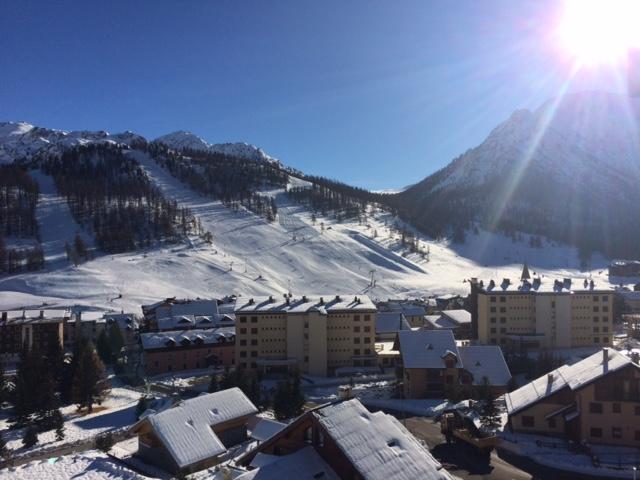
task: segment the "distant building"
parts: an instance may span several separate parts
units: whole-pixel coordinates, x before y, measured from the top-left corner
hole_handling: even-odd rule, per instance
[[[572,365],[565,365],[505,395],[508,417],[508,427],[515,432],[557,436],[579,443],[622,445],[640,447],[640,367],[628,357],[612,349],[606,348]]]
[[[610,263],[608,268],[610,277],[616,277],[614,276],[625,277],[640,277],[640,261],[634,260],[615,260]]]
[[[356,399],[331,403],[318,407],[305,413],[269,439],[239,458],[236,463],[252,470],[238,479],[275,480],[287,479],[306,480],[318,479],[405,480],[425,479],[432,480],[449,480],[453,478],[420,442],[393,416],[380,412],[371,413]]]
[[[432,330],[437,330],[444,329],[453,331],[454,335],[457,339],[470,339],[472,331],[471,329],[472,319],[471,313],[462,309],[456,309],[454,310],[445,310],[435,315],[426,315],[424,318],[424,328]]]
[[[479,341],[486,344],[497,344],[511,350],[546,348],[566,348],[609,345],[612,341],[613,333],[613,303],[614,291],[609,288],[597,288],[592,280],[573,281],[569,279],[551,281],[535,278],[531,281],[514,282],[505,277],[499,284],[492,280],[487,283],[472,280],[472,295],[476,299],[470,303],[477,305],[477,332]]]
[[[376,367],[375,338],[375,325],[376,307],[368,297],[359,295],[305,296],[295,297],[287,295],[281,298],[269,297],[239,299],[236,304],[236,368],[258,370],[267,373],[285,372],[295,370],[312,375],[326,376],[340,368],[363,369]]]
[[[177,299],[174,297],[165,299],[156,303],[142,306],[146,330],[154,331],[159,329],[158,324],[158,320],[170,317],[193,316],[212,317],[216,317],[220,312],[218,307],[219,303],[217,299]]]
[[[194,329],[179,331],[153,332],[143,333],[140,336],[143,352],[143,366],[147,375],[154,375],[179,371],[205,368],[210,366],[225,367],[232,367],[235,361],[235,327],[223,327],[208,329]]]
[[[247,440],[247,423],[259,411],[238,387],[222,391],[203,395],[192,399],[182,401],[173,407],[158,413],[152,413],[139,421],[129,430],[138,436],[138,450],[136,454],[147,463],[154,465],[174,474],[187,474],[208,468],[220,463],[228,448]]]
[[[465,385],[480,386],[486,377],[496,395],[506,393],[511,374],[499,346],[457,346],[452,330],[421,330],[399,331],[394,349],[400,352],[402,369],[401,378],[405,398],[442,398],[448,388],[457,385]]]
[[[114,323],[118,325],[122,334],[125,345],[131,345],[137,342],[138,321],[135,315],[124,313],[110,313],[103,311],[81,311],[79,310],[71,315],[64,323],[64,344],[67,349],[71,349],[77,340],[79,331],[83,338],[89,340],[95,344],[101,332]]]
[[[416,300],[412,301],[406,300],[390,300],[378,303],[377,306],[380,313],[391,313],[402,314],[411,327],[422,327],[422,319],[428,312],[428,305]]]
[[[383,368],[394,367],[398,365],[400,361],[400,355],[398,351],[394,349],[394,343],[398,331],[403,330],[410,330],[411,326],[402,311],[387,311],[381,312],[379,311],[376,316],[376,338],[375,349],[378,359],[378,365]]]
[[[70,311],[65,309],[41,309],[39,310],[8,310],[0,312],[0,360],[4,363],[13,363],[18,360],[19,354],[24,346],[36,351],[46,351],[50,341],[57,341],[63,347],[64,327],[65,321],[69,319],[71,315]]]
[[[215,314],[206,316],[200,315],[181,315],[161,318],[157,320],[157,330],[161,331],[172,330],[201,329],[225,327],[231,327],[235,326],[235,319],[233,315],[225,314]]]

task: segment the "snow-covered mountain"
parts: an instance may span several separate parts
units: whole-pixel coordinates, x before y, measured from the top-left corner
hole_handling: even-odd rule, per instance
[[[268,155],[261,149],[255,146],[243,142],[211,144],[191,132],[181,131],[178,131],[159,137],[153,141],[164,144],[176,150],[189,149],[206,151],[214,153],[218,153],[229,156],[280,164],[278,160]]]
[[[435,234],[441,234],[451,227],[460,230],[475,222],[507,231],[518,230],[547,236],[579,245],[587,251],[603,250],[612,255],[636,255],[640,254],[613,232],[635,234],[640,233],[640,221],[636,211],[640,201],[637,185],[640,180],[640,99],[600,92],[584,92],[549,101],[535,111],[518,110],[506,121],[494,129],[483,143],[460,156],[444,168],[399,194],[396,200],[407,219]]]
[[[74,131],[70,132],[34,126],[25,122],[0,122],[0,163],[9,163],[17,159],[29,159],[39,153],[58,153],[64,149],[91,143],[107,143],[131,145],[137,142],[146,142],[144,138],[132,132],[126,132],[115,134],[110,134],[104,131]]]

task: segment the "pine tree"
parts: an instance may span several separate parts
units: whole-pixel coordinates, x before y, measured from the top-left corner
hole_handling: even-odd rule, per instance
[[[111,351],[112,357],[112,362],[118,359],[120,355],[122,349],[124,345],[124,338],[121,331],[118,323],[115,320],[109,327],[108,335],[109,345]]]
[[[30,448],[38,443],[38,435],[36,430],[34,426],[29,425],[25,430],[23,439],[22,440],[23,446],[26,448]]]
[[[482,384],[482,392],[481,390],[482,397],[480,400],[481,405],[480,416],[481,424],[487,429],[493,431],[501,425],[500,415],[498,409],[496,399],[488,379],[484,376]]]
[[[147,397],[145,396],[141,396],[136,406],[135,414],[137,419],[139,419],[142,414],[149,408],[148,405]]]
[[[106,364],[110,364],[112,360],[112,353],[106,329],[103,329],[100,333],[97,339],[96,345],[97,351],[102,361]]]
[[[8,387],[8,383],[5,376],[4,366],[2,362],[0,362],[0,405],[5,402],[8,398],[9,394]]]
[[[52,418],[52,425],[55,429],[56,436],[56,440],[59,441],[63,440],[65,436],[65,430],[64,419],[60,409],[56,409],[53,413]]]
[[[76,234],[74,241],[74,246],[76,254],[79,258],[86,260],[88,256],[88,253],[86,245],[80,234]]]
[[[112,448],[115,442],[114,441],[113,435],[110,431],[106,433],[101,435],[96,438],[95,444],[96,448],[106,453]]]
[[[208,388],[208,393],[212,393],[216,392],[220,390],[220,384],[217,373],[213,373],[211,376],[210,382]]]
[[[1,430],[0,433],[0,458],[6,459],[8,457],[9,451],[6,445],[6,441],[5,441]]]
[[[78,409],[87,408],[89,412],[92,412],[93,404],[97,402],[108,388],[107,379],[105,372],[105,368],[103,364],[91,343],[83,341],[84,345],[79,348],[79,356],[74,371],[72,395],[74,403],[78,403]]]

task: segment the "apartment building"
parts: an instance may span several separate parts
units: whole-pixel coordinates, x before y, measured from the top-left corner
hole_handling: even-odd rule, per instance
[[[560,437],[580,443],[623,445],[633,447],[640,447],[640,367],[625,355],[612,349],[606,348],[572,365],[565,365],[529,383],[505,396],[508,418],[508,427],[515,432],[547,435]]]
[[[339,368],[375,366],[375,329],[376,307],[367,296],[350,295],[320,296],[306,296],[296,297],[286,295],[279,298],[271,297],[240,299],[236,302],[236,367],[248,369],[259,369],[266,373],[286,372],[292,370],[319,376],[326,376]]]
[[[41,310],[24,310],[2,311],[0,318],[0,361],[11,363],[18,359],[20,351],[25,345],[31,349],[39,351],[46,351],[50,341],[54,339],[63,345],[64,322],[69,319],[71,315],[69,310],[51,309],[43,309]]]
[[[499,284],[492,280],[486,283],[472,279],[472,304],[477,310],[472,313],[473,331],[477,332],[477,338],[483,343],[500,345],[506,348],[516,349],[537,348],[561,348],[610,345],[613,337],[613,305],[614,291],[609,288],[596,288],[593,281],[551,280],[536,278],[529,280],[524,275],[520,282],[514,282],[506,278]]]

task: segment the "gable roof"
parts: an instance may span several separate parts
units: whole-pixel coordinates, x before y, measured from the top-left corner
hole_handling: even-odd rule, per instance
[[[398,421],[392,416],[382,412],[370,413],[356,398],[351,400],[335,403],[317,409],[311,412],[362,477],[367,480],[412,480],[417,478],[429,480],[437,480],[450,479],[451,477],[442,466],[420,442]]]
[[[466,310],[462,309],[456,309],[452,310],[442,310],[441,315],[446,317],[458,325],[467,325],[471,323],[471,313]]]
[[[376,306],[367,295],[304,295],[299,297],[288,297],[288,298],[273,296],[267,297],[255,297],[244,300],[239,299],[236,303],[235,310],[235,314],[264,313],[296,313],[319,312],[323,313],[346,311],[355,311],[372,312],[376,310]]]
[[[280,480],[284,479],[299,480],[339,480],[340,478],[312,447],[308,446],[301,449],[291,454],[282,456],[269,456],[268,463],[263,463],[260,467],[239,476],[235,480]],[[267,456],[263,454],[257,454],[265,457]]]
[[[577,390],[598,379],[608,374],[616,371],[632,363],[630,358],[612,349],[606,348],[572,365],[564,365],[540,377],[512,392],[505,395],[508,415],[512,415],[565,388]]]
[[[393,333],[402,330],[409,330],[411,327],[403,313],[397,312],[378,312],[376,316],[376,334]]]
[[[231,341],[235,338],[235,327],[218,327],[220,328],[196,329],[192,329],[177,331],[152,332],[140,334],[140,339],[144,350],[162,349],[168,346],[188,346],[200,343],[205,345],[210,344],[216,344],[224,342]]]
[[[449,330],[428,330],[421,329],[417,330],[405,330],[398,332],[399,349],[401,353],[404,368],[444,368],[443,355],[448,351],[454,353],[458,359],[456,367],[461,369],[462,365],[460,357],[457,353],[457,349],[453,333]]]
[[[226,448],[214,432],[212,427],[228,421],[257,413],[257,409],[239,388],[235,387],[230,389],[204,395],[180,402],[176,406],[158,413],[147,416],[142,422],[148,421],[156,434],[165,446],[178,466],[182,468],[205,459],[220,455],[225,452]]]
[[[511,374],[503,355],[501,348],[498,346],[465,346],[457,348],[465,370],[472,374],[473,378],[473,384],[478,385],[482,383],[483,377],[487,377],[491,385],[496,386],[506,386],[511,378]]]

